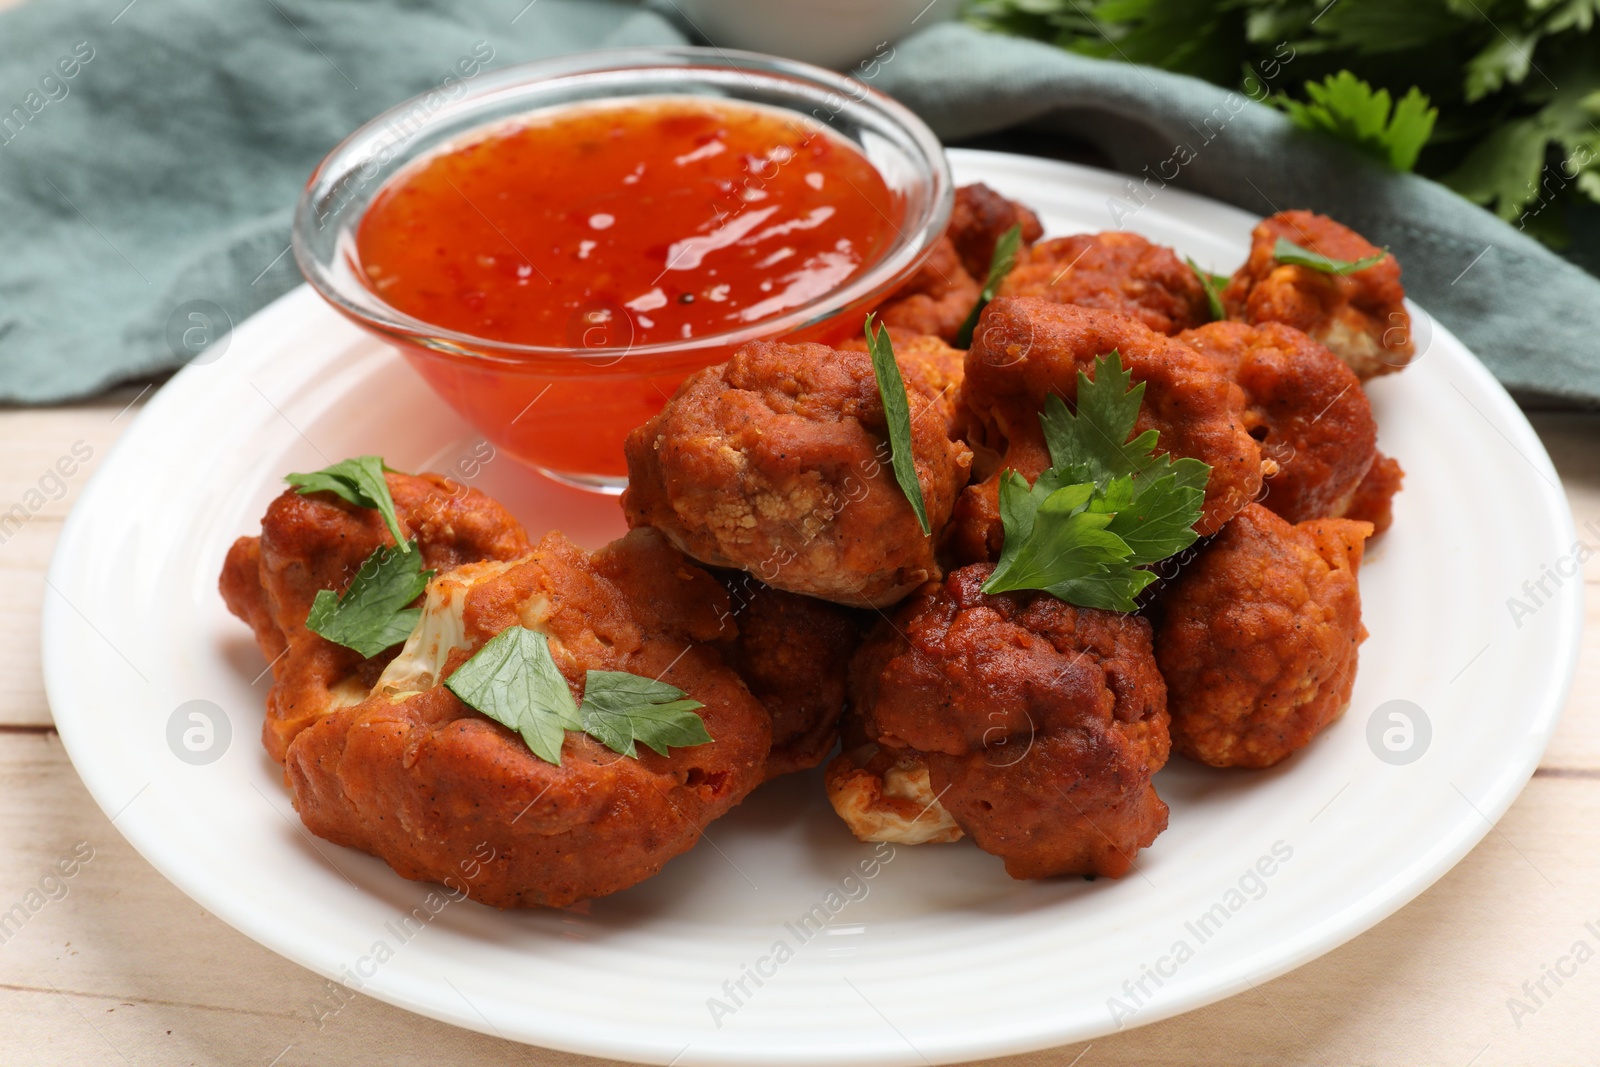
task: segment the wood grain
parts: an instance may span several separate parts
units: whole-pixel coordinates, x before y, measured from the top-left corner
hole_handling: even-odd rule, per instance
[[[0,727],[0,912],[23,900],[80,841],[94,850],[56,900],[49,900],[0,943],[0,1063],[59,1064],[426,1065],[599,1064],[603,1061],[527,1048],[452,1028],[359,996],[318,1028],[315,1007],[326,982],[256,945],[189,901],[134,853],[83,789],[51,728],[39,673],[37,626],[46,565],[63,517],[86,479],[77,474],[0,548]],[[1579,673],[1569,706],[1538,774],[1507,816],[1457,868],[1390,919],[1317,961],[1220,1004],[1088,1044],[995,1061],[996,1065],[1275,1065],[1284,1064],[1489,1065],[1596,1062],[1600,977],[1600,932],[1600,562],[1587,564],[1588,615]],[[56,410],[0,413],[0,512],[22,497],[75,441],[84,441],[100,457],[130,418],[116,416],[134,390],[104,401]],[[1533,418],[1563,477],[1584,540],[1600,550],[1600,415],[1540,414]],[[1557,985],[1544,974],[1581,938],[1598,954]],[[1528,1008],[1513,1014],[1513,996]]]

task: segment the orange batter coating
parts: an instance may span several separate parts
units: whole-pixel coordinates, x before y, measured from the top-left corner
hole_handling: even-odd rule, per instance
[[[938,336],[918,333],[896,327],[886,327],[899,363],[909,361],[922,365],[940,389],[938,401],[939,409],[944,418],[947,434],[954,441],[964,436],[966,414],[960,403],[960,385],[964,372],[965,351],[953,348]],[[868,353],[865,338],[851,338],[838,346],[843,349],[863,353]],[[935,418],[930,411],[924,418]]]
[[[688,555],[713,566],[743,569],[777,588],[853,606],[886,606],[940,573],[933,548],[969,475],[971,451],[947,434],[948,400],[960,386],[954,361],[910,346],[896,355],[909,398],[915,466],[933,536],[924,536],[910,504],[894,479],[884,414],[870,359],[862,350],[757,342],[745,345],[727,362],[692,374],[659,414],[630,434],[625,446],[631,480],[622,501],[630,526],[655,526]]]
[[[307,629],[304,623],[318,590],[329,589],[342,593],[365,561],[377,547],[395,543],[376,510],[355,506],[326,491],[305,495],[288,488],[270,504],[263,519],[261,536],[239,538],[229,551],[220,580],[222,598],[233,613],[251,625],[264,655],[272,665],[274,684],[268,695],[262,742],[273,759],[282,762],[290,742],[331,702],[350,702],[369,688],[393,653],[365,660],[356,652],[325,640]],[[385,472],[402,530],[418,541],[425,569],[446,570],[466,563],[519,558],[531,551],[524,529],[500,504],[479,492],[437,474],[414,475]]]
[[[1404,472],[1398,461],[1378,451],[1372,466],[1358,487],[1342,517],[1372,523],[1374,528],[1373,536],[1382,535],[1393,523],[1392,503],[1403,482]]]
[[[1020,203],[1008,199],[986,185],[978,183],[955,189],[952,213],[947,233],[968,273],[980,281],[987,276],[996,242],[1012,226],[1020,226],[1021,243],[1024,248],[1039,240],[1043,233],[1042,225],[1033,211]]]
[[[1147,384],[1135,431],[1158,430],[1157,451],[1201,459],[1212,466],[1203,515],[1196,528],[1203,536],[1213,533],[1261,491],[1262,459],[1257,443],[1246,430],[1244,393],[1219,364],[1123,315],[1032,298],[997,298],[985,311],[966,359],[962,398],[970,423],[968,440],[983,459],[981,480],[962,493],[952,525],[950,545],[959,560],[997,560],[1004,540],[998,509],[999,471],[1010,467],[1032,480],[1051,465],[1038,417],[1048,394],[1074,401],[1079,370],[1092,374],[1095,359],[1116,350],[1135,381]]]
[[[723,656],[772,717],[772,746],[765,776],[769,778],[818,766],[838,739],[838,724],[846,702],[846,670],[862,636],[862,621],[856,611],[835,604],[771,588],[744,573],[724,571],[719,576],[728,590],[738,634]]]
[[[917,273],[891,294],[878,310],[879,319],[886,325],[919,334],[930,334],[947,341],[953,340],[978,300],[982,286],[963,265],[955,245],[947,234],[939,239]]]
[[[295,805],[309,830],[331,841],[378,855],[406,878],[440,882],[497,907],[560,906],[618,891],[647,878],[698,840],[706,824],[731,808],[763,779],[771,737],[769,717],[720,654],[729,602],[717,579],[687,561],[652,530],[638,530],[591,555],[553,532],[521,560],[469,564],[441,573],[430,584],[422,624],[360,702],[326,711],[303,729],[288,747],[284,768]],[[714,742],[671,750],[664,758],[640,744],[637,759],[618,754],[583,733],[567,731],[559,767],[537,758],[516,734],[461,703],[442,682],[492,636],[515,624],[545,633],[552,657],[578,700],[589,669],[624,671],[673,684],[704,705],[698,712]]]
[[[1383,252],[1347,226],[1309,211],[1297,210],[1272,215],[1254,228],[1249,258],[1233,276],[1221,296],[1230,318],[1253,324],[1276,322],[1292,326],[1316,339],[1347,363],[1361,380],[1403,369],[1416,355],[1410,317],[1405,307],[1400,265],[1391,254],[1369,268],[1344,276],[1278,262],[1273,253],[1279,238],[1333,259],[1355,261]]]
[[[1358,647],[1367,635],[1361,623],[1357,573],[1371,523],[1326,518],[1296,525],[1252,503],[1179,573],[1156,604],[1155,656],[1167,686],[1173,744],[1187,757],[1217,767],[1267,768],[1307,745],[1316,734],[1342,714],[1349,701],[1357,667]]]
[[[1152,243],[1135,233],[1113,231],[1053,239],[1034,245],[1000,286],[1000,296],[1032,297],[1119,313],[1138,320],[1154,331],[1171,335],[1211,320],[1206,293],[1192,270],[1169,248]]]
[[[1247,403],[1245,425],[1260,444],[1262,455],[1276,464],[1277,470],[1266,478],[1267,493],[1261,502],[1290,522],[1344,515],[1375,458],[1377,429],[1369,402],[1354,373],[1322,345],[1292,327],[1272,322],[1253,327],[1239,322],[1217,322],[1181,333],[1177,339],[1222,365],[1245,392]]]
[[[851,749],[829,770],[834,797],[872,794],[872,783],[858,781],[861,773],[880,778],[879,794],[920,801],[915,779],[918,761],[925,765],[931,801],[983,849],[1004,859],[1007,872],[1018,879],[1068,874],[1123,875],[1166,825],[1167,809],[1151,785],[1151,775],[1165,763],[1169,749],[1165,687],[1152,655],[1150,625],[1138,616],[1075,607],[1044,593],[982,594],[981,587],[994,568],[980,563],[953,571],[943,582],[926,584],[870,636],[851,666],[851,696],[862,736],[905,767],[909,783],[895,790],[878,754]],[[858,808],[843,806],[841,813],[858,833],[875,831]]]

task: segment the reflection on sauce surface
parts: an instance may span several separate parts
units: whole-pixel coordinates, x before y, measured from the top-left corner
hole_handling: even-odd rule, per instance
[[[503,343],[590,348],[677,342],[750,326],[823,296],[869,267],[895,238],[904,206],[870,162],[846,140],[797,115],[709,98],[655,97],[576,106],[529,117],[411,165],[378,193],[358,228],[357,251],[365,281],[387,304],[436,326]]]

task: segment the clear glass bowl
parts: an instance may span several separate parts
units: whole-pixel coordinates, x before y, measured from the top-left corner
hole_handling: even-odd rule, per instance
[[[481,74],[447,94],[442,89],[414,98],[372,119],[333,150],[314,171],[296,207],[292,246],[302,274],[325,299],[353,321],[398,346],[437,393],[497,446],[556,479],[602,491],[618,492],[626,482],[622,443],[627,433],[655,413],[689,372],[726,359],[740,344],[759,339],[836,341],[859,334],[864,315],[916,271],[947,225],[953,196],[950,172],[938,139],[913,113],[863,83],[807,64],[750,52],[681,47],[603,51],[555,58]],[[455,332],[415,318],[389,305],[364,284],[355,240],[363,215],[383,185],[410,164],[534,111],[605,99],[656,96],[709,96],[787,110],[846,139],[867,157],[905,208],[896,234],[877,258],[836,290],[780,315],[734,330],[683,341],[621,347],[555,347],[512,344]]]

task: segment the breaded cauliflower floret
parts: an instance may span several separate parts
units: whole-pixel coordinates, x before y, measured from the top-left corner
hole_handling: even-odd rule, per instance
[[[960,387],[964,372],[965,352],[954,348],[937,336],[915,333],[898,327],[888,327],[888,332],[898,361],[908,361],[919,365],[929,384],[938,390],[938,410],[944,421],[947,434],[952,440],[962,440],[966,415],[960,403]],[[844,341],[839,347],[846,350],[864,353],[868,351],[864,336]],[[934,413],[930,411],[923,418],[935,418]]]
[[[953,572],[941,583],[928,583],[875,630],[851,666],[852,731],[881,748],[877,754],[849,751],[829,766],[830,792],[851,827],[870,826],[882,794],[916,805],[931,792],[930,818],[942,811],[981,848],[1000,857],[1013,878],[1034,878],[1065,874],[1123,875],[1166,825],[1167,809],[1151,786],[1151,775],[1165,763],[1169,747],[1164,686],[1152,656],[1149,624],[1137,616],[1074,607],[1045,593],[982,594],[981,587],[994,568],[978,563]],[[903,831],[909,826],[901,809],[887,829]],[[928,786],[917,785],[917,762],[927,766]]]
[[[1180,334],[1177,339],[1222,365],[1244,391],[1247,403],[1245,424],[1277,471],[1266,478],[1267,494],[1260,502],[1290,522],[1344,515],[1376,455],[1377,428],[1368,399],[1353,372],[1322,345],[1292,327],[1270,322],[1255,327],[1236,322],[1216,322]]]
[[[1014,225],[1020,228],[1021,247],[1025,249],[1041,238],[1043,230],[1035,212],[1018,202],[1010,200],[981,182],[955,189],[952,213],[947,233],[968,273],[975,279],[984,279],[988,274],[997,240]]]
[[[230,549],[219,584],[223,599],[233,613],[251,625],[275,676],[262,735],[267,752],[280,763],[295,735],[331,705],[359,699],[371,686],[393,653],[366,660],[356,652],[325,640],[306,628],[305,621],[318,590],[343,592],[372,551],[395,542],[377,511],[348,503],[328,491],[304,495],[290,488],[271,503],[263,519],[261,536],[240,538]],[[466,563],[520,558],[531,550],[524,529],[502,506],[483,494],[439,475],[387,472],[386,477],[402,529],[419,543],[424,568],[443,571]]]
[[[1038,298],[1119,313],[1136,319],[1154,331],[1171,335],[1209,320],[1207,297],[1193,271],[1169,248],[1154,244],[1134,233],[1113,231],[1052,239],[1033,246],[999,288],[1002,296]]]
[[[924,536],[910,504],[894,479],[884,413],[870,358],[865,352],[816,345],[754,342],[739,349],[729,361],[693,374],[658,415],[630,434],[625,447],[631,481],[622,501],[630,526],[655,526],[688,555],[711,565],[746,570],[774,587],[854,606],[886,606],[940,572],[933,549],[969,472],[971,452],[947,433],[948,399],[958,387],[953,362],[927,358],[914,347],[896,354],[909,400],[914,461],[933,536]]]
[[[1295,327],[1320,342],[1348,364],[1361,380],[1403,369],[1416,356],[1399,264],[1391,254],[1369,268],[1342,276],[1277,261],[1274,251],[1279,238],[1332,259],[1354,262],[1383,252],[1356,232],[1330,218],[1299,209],[1272,215],[1254,228],[1249,259],[1236,271],[1222,295],[1229,317],[1253,324],[1276,322]]]
[[[838,740],[838,724],[846,702],[846,670],[861,639],[861,613],[838,605],[772,588],[743,572],[725,571],[718,574],[728,591],[738,634],[724,652],[725,659],[771,716],[773,738],[766,774],[768,778],[818,766]]]
[[[892,293],[878,309],[878,317],[885,325],[918,334],[934,335],[946,341],[953,340],[978,300],[981,285],[962,264],[955,246],[947,235],[937,241],[917,273]]]
[[[655,531],[639,530],[590,555],[552,532],[524,560],[465,566],[439,575],[429,584],[425,620],[364,700],[320,715],[289,744],[284,767],[296,807],[309,830],[329,840],[376,854],[406,878],[445,882],[483,903],[501,907],[560,906],[618,891],[650,876],[697,841],[706,824],[731,808],[763,779],[771,739],[770,718],[721,656],[730,604],[720,583],[668,546]],[[491,637],[515,624],[545,633],[553,659],[578,700],[588,670],[623,671],[673,684],[704,705],[697,711],[714,742],[671,750],[664,758],[640,744],[637,759],[618,754],[582,732],[567,731],[558,767],[535,756],[518,735],[466,706],[442,683]],[[479,862],[469,878],[462,863],[469,857]]]
[[[936,242],[920,270],[894,292],[879,309],[880,320],[888,326],[952,341],[976,304],[999,237],[1014,224],[1021,227],[1022,250],[1042,235],[1042,227],[1033,211],[981,184],[959,187],[955,192],[951,218],[945,234]]]
[[[1267,768],[1308,744],[1317,733],[1342,714],[1349,701],[1356,672],[1358,647],[1367,635],[1361,623],[1357,573],[1370,523],[1327,518],[1295,525],[1252,503],[1179,573],[1156,602],[1155,656],[1167,685],[1173,743],[1186,757],[1218,767]]]
[[[998,505],[999,474],[1013,468],[1031,481],[1051,465],[1039,419],[1047,396],[1055,394],[1073,403],[1079,370],[1092,375],[1095,360],[1116,350],[1135,383],[1146,384],[1135,432],[1158,431],[1157,451],[1202,460],[1212,466],[1199,533],[1212,534],[1260,491],[1263,464],[1259,448],[1246,430],[1244,392],[1217,363],[1123,315],[1031,298],[999,298],[986,308],[966,360],[962,399],[969,421],[968,441],[986,459],[982,477],[961,496],[952,525],[951,544],[958,558],[966,561],[997,560],[1004,540]]]

